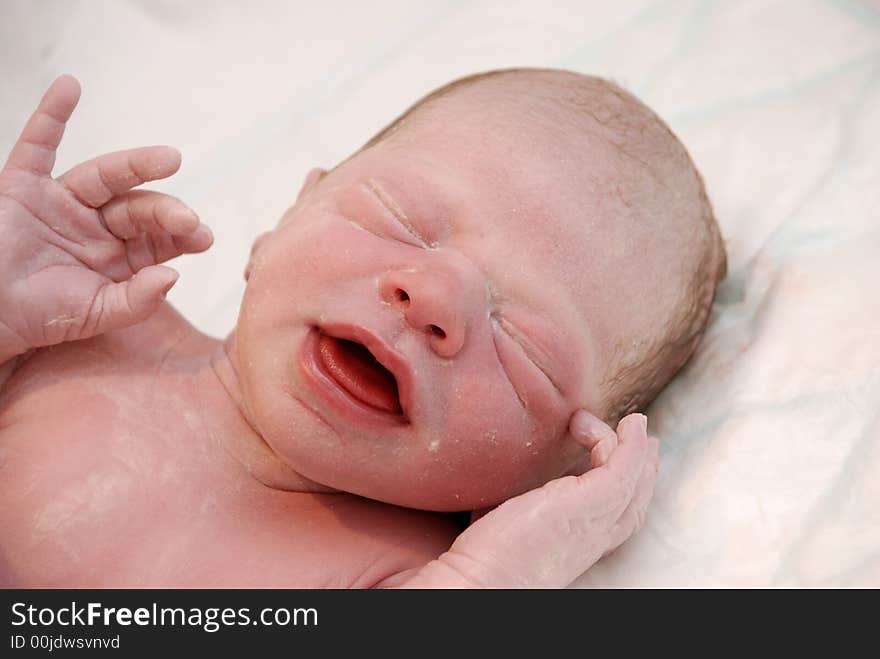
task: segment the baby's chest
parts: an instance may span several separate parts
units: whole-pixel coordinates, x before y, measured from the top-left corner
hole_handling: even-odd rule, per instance
[[[5,584],[59,586],[106,585],[128,573],[145,575],[144,554],[162,555],[158,547],[170,537],[163,528],[179,518],[190,502],[183,472],[186,468],[180,451],[170,450],[175,438],[162,436],[161,428],[150,428],[143,415],[128,416],[125,387],[113,393],[90,380],[59,380],[37,374],[30,383],[3,396],[0,413],[0,543],[6,562],[0,566],[0,581]]]
[[[445,516],[399,509],[345,494],[320,495],[272,490],[251,479],[218,447],[188,433],[186,420],[139,406],[137,392],[120,385],[113,391],[95,386],[67,386],[57,383],[0,406],[0,556],[0,585],[55,586],[255,586],[326,587],[370,586],[391,574],[426,563],[450,546],[458,530]]]
[[[40,436],[22,434],[11,442],[0,432],[0,454],[4,455],[0,481],[0,551],[6,563],[0,566],[0,583],[5,585],[99,587],[109,586],[200,587],[368,587],[395,573],[427,563],[451,545],[457,530],[441,516],[401,510],[345,494],[317,495],[279,491],[215,470],[216,465],[201,465],[181,454],[125,450],[91,436],[96,451],[83,450],[91,439],[75,427],[57,435],[58,449],[51,450]]]
[[[257,504],[252,497],[244,497],[210,520],[204,527],[204,534],[192,539],[200,548],[190,554],[206,557],[199,570],[199,582],[215,584],[216,575],[222,575],[217,583],[258,587],[334,588],[369,587],[396,573],[422,566],[449,548],[459,530],[446,516],[399,509],[349,495],[313,495],[272,491],[270,497]]]

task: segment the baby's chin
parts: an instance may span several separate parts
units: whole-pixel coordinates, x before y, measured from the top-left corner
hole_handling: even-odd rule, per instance
[[[347,473],[337,478],[322,479],[323,483],[339,490],[397,506],[437,512],[454,512],[479,510],[493,507],[513,497],[539,487],[548,481],[564,474],[564,470],[555,469],[550,471],[546,468],[536,469],[528,473],[504,474],[499,472],[496,476],[481,475],[475,479],[462,472],[454,473],[441,468],[432,473],[423,472],[412,478],[375,477],[375,473],[367,477],[359,478],[356,474]]]
[[[463,491],[450,489],[444,491],[436,489],[420,491],[416,488],[402,486],[396,490],[383,487],[380,492],[375,488],[364,488],[355,494],[395,506],[435,512],[448,513],[477,510],[493,507],[519,493],[512,491],[508,494],[500,494],[496,492]]]

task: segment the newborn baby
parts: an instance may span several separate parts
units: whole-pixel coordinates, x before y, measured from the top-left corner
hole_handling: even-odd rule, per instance
[[[556,70],[518,69],[464,77],[428,95],[332,171],[314,170],[275,229],[257,238],[245,274],[247,286],[236,328],[223,342],[200,333],[163,300],[178,274],[161,262],[210,247],[212,234],[181,201],[134,187],[175,173],[181,157],[170,147],[149,147],[103,155],[52,179],[56,148],[80,94],[76,79],[64,75],[51,85],[9,157],[0,179],[0,580],[3,586],[563,587],[639,529],[651,496],[657,467],[657,440],[648,435],[642,410],[686,362],[700,340],[725,263],[724,249],[699,175],[681,144],[658,117],[629,93],[602,79]]]

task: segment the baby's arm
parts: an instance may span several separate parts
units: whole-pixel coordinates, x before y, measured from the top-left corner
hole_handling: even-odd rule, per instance
[[[147,181],[168,177],[179,169],[180,155],[175,149],[161,145],[106,154],[76,166],[58,178],[51,177],[56,154],[66,123],[79,100],[80,84],[72,76],[61,76],[52,83],[22,132],[0,174],[0,386],[9,372],[14,357],[36,348],[88,337],[143,321],[156,310],[178,275],[173,269],[158,264],[184,253],[205,251],[213,240],[210,232],[182,202],[165,194],[131,189]]]
[[[658,462],[658,441],[647,434],[646,419],[642,414],[630,414],[619,423],[617,433],[592,415],[580,410],[572,419],[570,433],[590,450],[593,467],[581,476],[567,476],[550,482],[542,487],[509,500],[476,521],[458,537],[449,550],[407,578],[390,579],[386,585],[415,588],[487,587],[492,588],[524,587],[537,588],[567,586],[603,556],[616,548],[640,528],[653,491]]]

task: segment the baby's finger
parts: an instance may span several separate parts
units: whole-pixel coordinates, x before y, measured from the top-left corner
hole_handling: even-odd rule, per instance
[[[648,454],[641,474],[635,488],[632,499],[611,531],[608,548],[605,553],[609,553],[618,547],[630,537],[640,530],[644,523],[647,509],[652,497],[657,476],[659,460],[658,451],[659,442],[656,437],[650,436],[648,440],[647,450]]]
[[[200,224],[196,230],[189,234],[181,236],[172,236],[171,240],[178,254],[193,253],[198,253],[207,250],[213,243],[213,233],[207,225]]]
[[[618,445],[611,454],[603,469],[597,470],[597,474],[601,473],[603,478],[620,485],[619,495],[629,501],[636,483],[641,473],[648,454],[647,419],[643,414],[630,414],[620,421],[617,430]]]
[[[141,190],[133,190],[110,201],[101,208],[99,212],[108,230],[117,238],[127,240],[144,233],[156,234],[165,232],[175,235],[191,234],[199,227],[199,220],[195,212],[175,197],[157,192]]]
[[[146,319],[155,312],[167,293],[180,276],[175,270],[166,266],[152,266],[142,269],[126,281],[106,284],[98,291],[97,298],[92,306],[97,312],[93,314],[95,322],[81,338],[97,335],[104,332],[136,324]]]
[[[171,146],[152,146],[109,153],[75,166],[58,179],[83,203],[94,208],[101,207],[111,199],[147,181],[165,178],[172,175],[179,169],[181,162],[180,153]]]
[[[194,232],[181,236],[174,236],[165,232],[157,234],[144,233],[132,239],[125,241],[126,260],[131,270],[138,271],[149,266],[159,264],[186,253],[196,253],[204,251],[210,247],[213,242],[213,236],[210,230],[206,225],[201,224]]]
[[[569,428],[573,438],[583,444],[590,452],[591,467],[595,468],[604,465],[617,445],[617,434],[606,424],[598,418],[581,408],[572,417]]]
[[[42,176],[49,176],[55,163],[56,150],[63,136],[65,125],[77,104],[80,97],[81,89],[78,81],[70,75],[62,75],[53,82],[43,96],[37,108],[23,129],[6,162],[6,168],[28,170]]]

